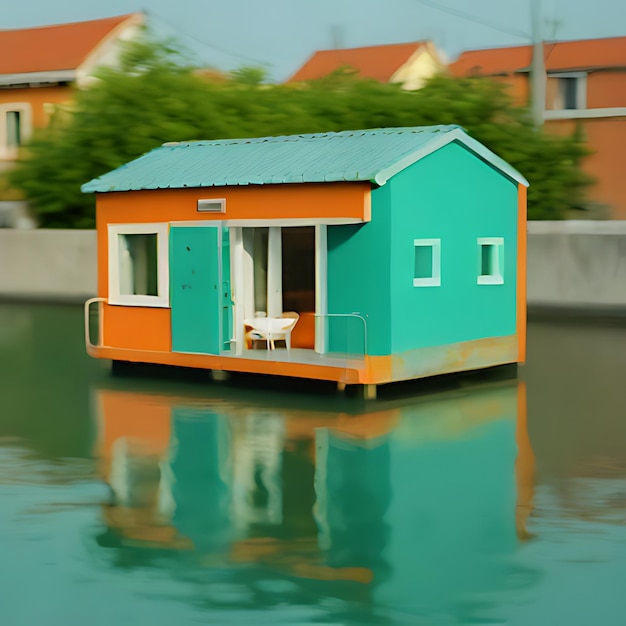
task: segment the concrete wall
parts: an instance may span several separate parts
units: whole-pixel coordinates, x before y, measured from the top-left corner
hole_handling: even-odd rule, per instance
[[[528,226],[528,302],[530,307],[558,307],[585,310],[626,311],[626,221],[561,221],[557,222],[530,222]]]
[[[530,222],[528,226],[528,302],[530,308],[564,308],[583,311],[613,311],[626,314],[626,221],[564,221],[560,222]],[[7,297],[70,300],[79,301],[96,294],[97,286],[95,231],[79,230],[24,230],[0,229],[0,297]]]
[[[96,294],[97,286],[96,256],[96,234],[94,230],[26,230],[0,229],[0,297],[57,300],[82,300]]]

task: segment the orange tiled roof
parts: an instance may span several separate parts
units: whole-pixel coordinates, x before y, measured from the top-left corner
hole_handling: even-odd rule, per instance
[[[450,64],[449,68],[453,75],[458,77],[476,75],[490,76],[513,73],[522,69],[526,69],[530,66],[532,55],[532,46],[519,46],[517,47],[464,51],[455,62]]]
[[[316,51],[309,59],[287,82],[292,82],[319,79],[344,66],[348,66],[358,71],[361,77],[373,79],[382,82],[388,82],[396,71],[421,47],[426,46],[425,42],[415,42],[411,43],[382,45],[345,49],[337,49]]]
[[[544,43],[545,64],[548,71],[564,71],[597,68],[626,67],[626,37],[595,39],[548,43]],[[489,76],[508,74],[529,69],[532,56],[532,46],[517,46],[512,47],[467,51],[461,54],[457,60],[449,66],[454,76],[480,75]]]
[[[120,16],[95,20],[15,30],[0,30],[0,74],[15,74],[77,69],[100,42],[126,21],[140,14],[128,14]]]

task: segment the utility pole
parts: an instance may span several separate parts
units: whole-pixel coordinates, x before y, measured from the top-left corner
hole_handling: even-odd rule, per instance
[[[531,0],[531,17],[533,48],[532,53],[531,76],[531,107],[534,124],[538,128],[542,126],[544,121],[544,116],[546,93],[546,71],[544,57],[543,32],[543,18],[541,0]]]
[[[333,24],[331,27],[331,31],[332,49],[340,49],[344,47],[345,43],[344,41],[345,27],[343,24]]]

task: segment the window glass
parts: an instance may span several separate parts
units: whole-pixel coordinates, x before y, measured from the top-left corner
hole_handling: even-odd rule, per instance
[[[432,246],[420,245],[415,246],[415,265],[414,278],[431,278],[433,274],[433,250]]]
[[[441,284],[440,277],[440,239],[416,239],[414,242],[414,261],[413,286],[438,286]]]
[[[480,238],[478,241],[478,284],[502,284],[504,281],[503,268],[503,258],[504,242],[503,238]]]
[[[8,111],[6,114],[6,128],[7,146],[13,148],[19,147],[21,144],[21,128],[20,111]]]
[[[578,77],[564,77],[559,79],[559,90],[561,98],[562,108],[564,109],[573,110],[578,108],[577,96],[578,86]]]
[[[147,223],[145,224],[108,224],[108,303],[114,305],[160,307],[169,307],[169,223]]]
[[[481,269],[480,276],[488,276],[493,275],[496,270],[496,261],[495,256],[496,250],[496,246],[492,244],[483,244],[481,247]]]
[[[120,295],[143,295],[158,296],[157,238],[157,233],[148,234],[122,234],[118,235]]]

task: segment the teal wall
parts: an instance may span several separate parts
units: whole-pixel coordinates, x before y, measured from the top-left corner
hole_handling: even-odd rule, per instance
[[[388,183],[393,204],[391,236],[391,347],[393,353],[419,348],[516,334],[517,185],[460,145],[453,143],[419,161],[393,178]],[[413,287],[415,265],[414,239],[437,238],[441,240],[441,285],[437,287]],[[476,240],[481,237],[504,237],[504,285],[478,285],[479,249]]]
[[[516,334],[517,184],[506,177],[459,144],[453,143],[424,158],[392,178],[388,183],[372,191],[372,221],[366,225],[328,227],[328,309],[330,314],[357,311],[366,316],[368,324],[368,354],[383,355],[420,348]],[[441,285],[437,287],[414,287],[415,257],[414,239],[441,239]],[[477,239],[482,237],[502,237],[504,241],[504,285],[478,285],[479,251]],[[347,324],[330,320],[329,351],[344,352],[349,341],[342,336]],[[351,352],[360,352],[353,342]]]
[[[362,225],[328,226],[328,312],[332,314],[357,312],[366,317],[368,353],[375,355],[389,354],[391,349],[390,308],[391,211],[390,190],[387,185],[372,191],[372,222]],[[329,335],[328,346],[329,352],[348,352],[356,354],[364,353],[362,322],[354,319],[328,318]]]

